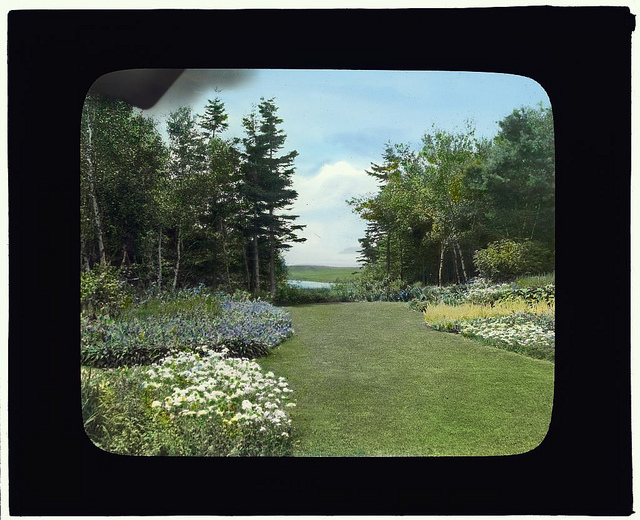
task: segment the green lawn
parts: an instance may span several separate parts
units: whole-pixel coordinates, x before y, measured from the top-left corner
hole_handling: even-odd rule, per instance
[[[288,266],[288,279],[293,280],[320,282],[326,282],[347,281],[357,278],[354,273],[358,272],[360,268],[356,267],[334,267],[298,265],[300,266]]]
[[[296,436],[295,456],[437,456],[500,455],[524,453],[538,446],[548,431],[552,408],[554,364],[486,346],[462,337],[429,329],[420,314],[401,303],[366,302],[362,303],[317,304],[287,308],[292,313],[295,335],[259,361],[264,368],[288,379],[299,405],[291,410]]]

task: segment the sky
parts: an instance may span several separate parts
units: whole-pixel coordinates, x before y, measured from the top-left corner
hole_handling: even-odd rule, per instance
[[[289,70],[186,70],[154,107],[143,112],[159,121],[158,129],[164,132],[164,120],[170,112],[185,104],[191,106],[195,114],[202,114],[208,99],[218,97],[224,102],[229,118],[229,128],[222,137],[243,137],[242,119],[263,99],[274,98],[287,140],[281,153],[298,151],[292,185],[299,195],[289,212],[299,216],[297,223],[307,225],[299,235],[307,239],[283,253],[287,265],[358,266],[358,239],[364,236],[365,224],[344,201],[349,199],[375,193],[378,185],[365,171],[374,163],[380,163],[386,142],[408,144],[417,150],[423,135],[435,128],[460,132],[468,119],[474,124],[478,137],[493,137],[499,130],[498,122],[514,110],[523,106],[550,105],[547,94],[536,81],[520,76],[492,73],[412,71]]]

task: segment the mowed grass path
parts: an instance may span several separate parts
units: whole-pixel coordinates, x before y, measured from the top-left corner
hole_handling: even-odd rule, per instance
[[[296,436],[295,456],[457,456],[507,455],[527,452],[540,444],[548,430],[552,410],[554,366],[550,362],[537,360],[479,344],[469,339],[428,329],[421,315],[401,303],[368,302],[305,305],[287,308],[292,315],[295,335],[259,361],[265,369],[288,378],[298,405],[291,410]]]

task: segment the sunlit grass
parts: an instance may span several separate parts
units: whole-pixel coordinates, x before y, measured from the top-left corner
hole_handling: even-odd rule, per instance
[[[313,266],[300,265],[298,266],[287,266],[289,280],[309,281],[318,282],[325,282],[348,281],[356,279],[359,268],[355,267],[341,267]]]
[[[412,311],[403,303],[364,302],[296,306],[289,308],[296,334],[258,361],[261,366],[287,378],[297,400],[297,407],[291,411],[295,440],[293,456],[480,456],[524,453],[536,447],[546,435],[551,417],[553,394],[553,364],[490,347],[462,336],[438,332],[427,327],[419,314]]]

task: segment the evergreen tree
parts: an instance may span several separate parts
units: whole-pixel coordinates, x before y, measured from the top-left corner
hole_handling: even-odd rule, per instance
[[[203,130],[206,147],[207,177],[205,202],[200,222],[206,231],[207,245],[203,252],[205,257],[202,262],[210,273],[213,284],[218,285],[221,280],[229,291],[232,286],[232,271],[231,266],[234,261],[232,253],[234,238],[232,231],[241,227],[241,223],[235,216],[241,210],[242,202],[238,195],[240,179],[240,154],[235,141],[222,139],[218,134],[227,129],[227,115],[222,101],[218,97],[214,101],[210,100],[201,119],[200,126]],[[222,277],[219,273],[220,263],[222,268]],[[204,272],[201,278],[207,278]]]
[[[245,232],[250,242],[250,248],[251,254],[250,259],[251,273],[250,288],[255,294],[260,293],[261,289],[259,236],[264,232],[264,214],[266,207],[264,200],[266,196],[263,184],[265,175],[261,175],[263,167],[262,160],[264,156],[263,148],[258,135],[259,125],[257,114],[254,110],[242,120],[246,135],[242,140],[244,146],[243,161],[243,182],[241,186],[243,198],[247,201],[245,217],[246,225]]]
[[[292,224],[298,217],[283,212],[297,198],[297,193],[291,188],[294,169],[293,162],[298,153],[293,151],[283,155],[278,155],[285,143],[286,136],[280,126],[283,121],[276,115],[277,109],[273,99],[266,100],[262,97],[258,112],[254,111],[242,121],[247,136],[243,139],[244,149],[244,195],[249,203],[250,211],[247,219],[249,223],[248,232],[251,241],[252,289],[258,294],[261,290],[260,253],[260,238],[266,238],[268,242],[268,269],[271,295],[276,293],[277,264],[280,251],[289,247],[291,242],[301,242],[305,240],[295,234],[305,226]]]
[[[206,139],[216,138],[218,133],[222,132],[228,128],[228,116],[224,104],[219,97],[212,100],[208,100],[204,115],[200,116],[201,120],[200,125],[204,131],[204,135]]]
[[[551,109],[540,108],[523,108],[516,110],[499,122],[500,129],[486,162],[486,167],[483,173],[483,180],[492,199],[493,209],[487,216],[486,225],[494,231],[493,239],[506,238],[539,241],[550,249],[554,249],[555,231],[555,168],[553,118]]]
[[[296,215],[284,214],[283,210],[297,198],[297,192],[291,188],[292,182],[291,178],[295,170],[293,163],[298,154],[295,150],[283,155],[278,156],[286,141],[286,133],[279,127],[284,121],[277,116],[277,108],[273,99],[266,100],[262,98],[258,109],[261,117],[259,141],[264,154],[262,174],[266,177],[265,187],[266,187],[265,199],[268,216],[266,220],[269,244],[269,263],[270,291],[273,297],[276,291],[276,261],[281,250],[290,247],[289,242],[302,242],[307,239],[297,237],[296,232],[303,229],[303,225],[294,225],[293,221],[297,219]]]

